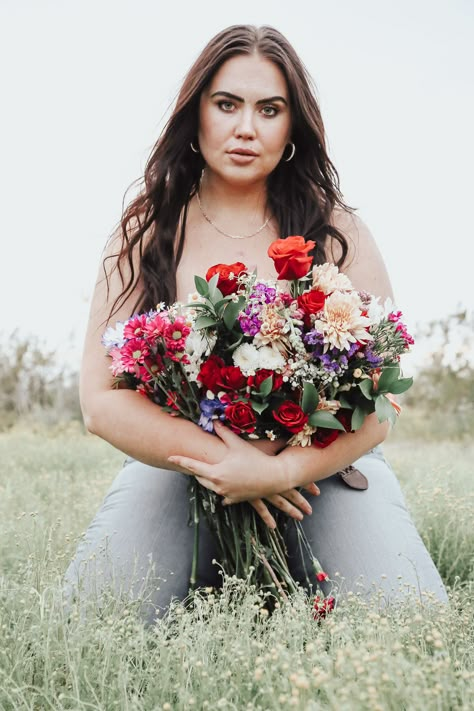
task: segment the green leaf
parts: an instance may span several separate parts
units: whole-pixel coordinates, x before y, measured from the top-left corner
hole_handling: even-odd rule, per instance
[[[396,418],[396,414],[394,409],[390,402],[385,395],[381,394],[375,399],[375,410],[377,414],[379,422],[381,423],[388,419],[393,423],[395,422]]]
[[[261,403],[254,400],[250,400],[250,403],[253,410],[259,414],[261,414],[268,407],[269,403],[265,402]]]
[[[213,299],[215,295],[219,278],[219,273],[217,273],[209,280],[208,285],[209,299]],[[221,297],[222,299],[222,293],[221,295],[220,299]]]
[[[412,376],[407,378],[401,378],[394,382],[390,387],[390,392],[393,394],[401,394],[407,390],[413,385],[413,380]]]
[[[306,414],[313,413],[315,410],[319,401],[319,395],[317,390],[313,383],[306,381],[308,382],[304,382],[303,388],[302,405],[301,405],[303,410]]]
[[[362,407],[358,405],[354,410],[352,415],[351,424],[351,429],[355,431],[359,429],[363,424],[368,413]]]
[[[340,404],[341,408],[350,409],[352,410],[354,408],[354,404],[349,401],[347,397],[343,394],[337,395],[337,399]]]
[[[221,298],[213,304],[215,312],[220,316],[222,316],[222,314],[228,302],[228,298]]]
[[[345,431],[345,429],[341,422],[332,414],[326,411],[321,410],[313,413],[309,418],[309,422],[312,426],[325,428],[334,429]]]
[[[205,279],[201,277],[196,275],[194,278],[194,280],[197,292],[202,296],[207,297],[209,293],[209,288],[208,283]]]
[[[237,302],[230,301],[225,309],[223,316],[224,323],[229,330],[232,330],[233,327],[244,302],[245,302],[245,297],[240,296]]]
[[[198,329],[206,328],[214,326],[219,322],[214,317],[205,315],[200,315],[195,322],[195,328]]]
[[[377,388],[377,392],[382,393],[391,392],[392,383],[398,380],[400,375],[400,367],[397,363],[393,363],[383,368],[381,375],[378,381]]]
[[[273,376],[271,375],[261,382],[259,389],[259,394],[265,397],[269,395],[272,390],[273,384]]]
[[[373,382],[371,378],[366,378],[361,381],[358,386],[363,394],[367,399],[372,400],[373,398]]]

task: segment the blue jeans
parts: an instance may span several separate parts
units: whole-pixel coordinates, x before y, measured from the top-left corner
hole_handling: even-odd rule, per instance
[[[188,525],[189,506],[188,475],[151,467],[129,457],[109,490],[65,574],[65,599],[78,595],[99,600],[103,589],[109,587],[134,599],[147,597],[142,609],[145,622],[150,623],[165,612],[173,596],[182,600],[188,595],[193,551],[194,529]],[[439,574],[410,517],[396,476],[384,458],[381,448],[377,446],[354,463],[369,479],[369,488],[363,492],[349,488],[338,475],[317,482],[322,492],[318,498],[303,492],[312,505],[313,514],[305,517],[302,524],[313,551],[330,578],[336,580],[341,594],[351,591],[370,597],[377,588],[383,590],[385,601],[397,600],[402,595],[418,596],[422,590],[432,592],[440,601],[447,602],[447,595]],[[218,550],[213,535],[204,522],[200,523],[198,585],[220,587],[219,567],[211,563],[218,558]],[[289,566],[294,578],[308,589],[307,576],[312,576],[308,561],[301,560],[293,523],[285,527]]]

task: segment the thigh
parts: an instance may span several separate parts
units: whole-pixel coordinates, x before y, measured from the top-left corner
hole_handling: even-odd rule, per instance
[[[397,478],[378,447],[365,455],[353,464],[368,477],[369,487],[364,491],[349,488],[338,475],[318,482],[322,494],[318,497],[311,497],[305,493],[313,508],[312,516],[305,516],[302,525],[314,553],[331,579],[337,581],[342,594],[350,590],[370,597],[378,589],[383,590],[386,601],[413,595],[419,596],[422,591],[430,592],[440,601],[447,601],[446,591],[436,568],[410,516]],[[308,581],[313,582],[309,557],[302,563],[293,523],[286,530],[290,564],[294,577],[303,585],[309,589]]]
[[[82,596],[100,601],[105,589],[110,589],[116,594],[124,594],[133,599],[144,599],[143,614],[148,623],[166,610],[172,597],[184,599],[188,593],[192,564],[195,526],[189,526],[189,477],[177,472],[152,467],[129,458],[109,490],[99,510],[87,530],[65,575],[65,597]],[[220,581],[217,568],[211,561],[218,556],[215,541],[205,522],[200,522],[197,585],[218,586]]]

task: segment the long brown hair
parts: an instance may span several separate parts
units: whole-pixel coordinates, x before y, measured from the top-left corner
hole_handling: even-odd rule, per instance
[[[104,271],[107,258],[116,260],[122,283],[122,291],[111,307],[109,319],[141,279],[143,287],[133,310],[147,310],[155,307],[158,302],[173,302],[176,298],[176,270],[183,251],[188,203],[197,190],[204,163],[202,156],[190,150],[190,142],[197,138],[200,95],[223,63],[236,55],[257,53],[275,63],[284,74],[289,90],[292,124],[292,141],[296,147],[295,157],[289,162],[281,161],[268,178],[268,206],[277,221],[282,236],[298,234],[316,242],[313,254],[316,264],[326,261],[325,245],[328,236],[339,243],[341,255],[338,264],[343,265],[348,249],[346,237],[329,221],[336,204],[349,212],[353,210],[344,203],[339,187],[339,176],[326,151],[325,131],[312,80],[292,46],[280,32],[269,26],[234,25],[224,30],[211,39],[191,68],[184,80],[173,111],[152,151],[145,168],[141,192],[124,211],[120,223],[122,242],[118,252],[104,259]],[[128,279],[124,277],[123,263],[128,263]],[[134,267],[136,253],[139,258],[139,274]],[[175,241],[180,226],[177,248]]]

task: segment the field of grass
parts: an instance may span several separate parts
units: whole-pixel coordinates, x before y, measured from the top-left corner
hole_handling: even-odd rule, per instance
[[[18,430],[0,436],[0,709],[102,710],[125,709],[129,711],[193,709],[286,709],[350,711],[355,709],[379,711],[474,708],[474,443],[410,439],[401,431],[385,445],[386,454],[400,478],[411,512],[450,593],[450,606],[413,604],[381,610],[353,595],[319,625],[312,620],[309,602],[303,593],[268,617],[261,598],[238,580],[227,579],[221,594],[198,594],[191,610],[178,603],[153,629],[144,629],[137,616],[137,604],[112,600],[99,616],[82,619],[75,611],[67,621],[61,603],[61,577],[84,531],[124,457],[102,441],[77,431],[30,433]]]

